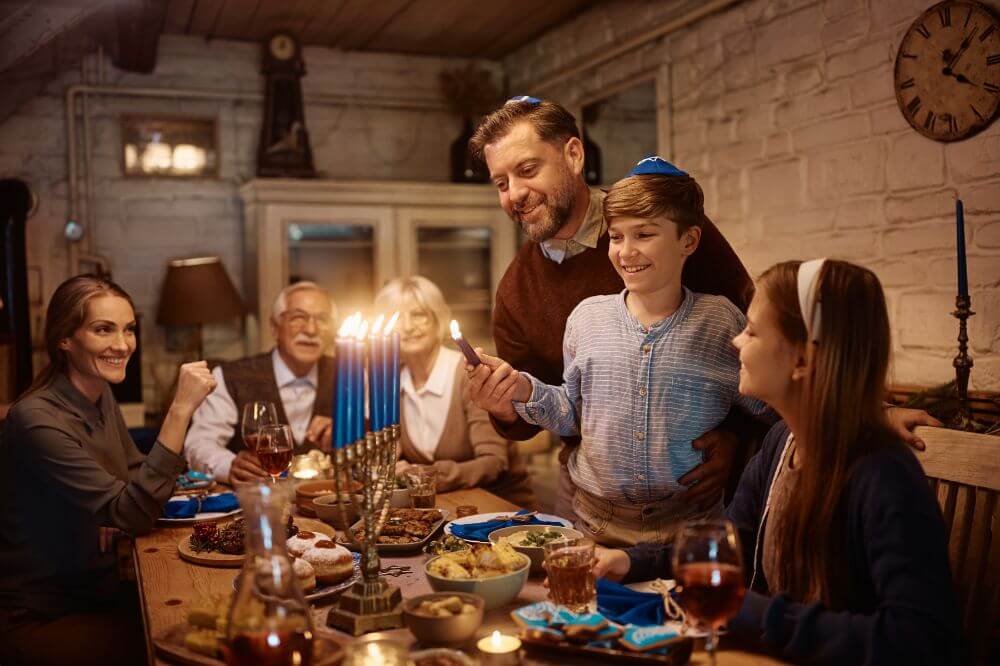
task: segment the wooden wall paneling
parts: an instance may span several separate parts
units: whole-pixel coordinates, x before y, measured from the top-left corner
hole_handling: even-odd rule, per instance
[[[526,2],[521,0],[505,3],[511,15],[520,19],[507,26],[507,29],[497,32],[494,38],[484,43],[481,48],[480,57],[498,58],[523,45],[590,6],[593,2],[580,2],[576,0],[555,0],[544,3]]]
[[[390,21],[410,4],[413,0],[384,0],[374,5],[366,0],[349,0],[339,14],[334,29],[330,46],[347,50],[355,50],[360,49]]]
[[[304,44],[314,44],[328,46],[332,46],[332,38],[340,20],[340,14],[343,8],[348,4],[349,0],[320,0],[320,8],[307,26],[303,28],[302,39]]]
[[[164,28],[164,32],[170,34],[186,34],[196,5],[196,0],[168,0],[166,11],[166,18]]]
[[[211,36],[220,39],[239,39],[247,41],[257,41],[249,31],[256,15],[265,5],[270,4],[265,0],[225,0],[211,31]]]
[[[200,35],[210,38],[219,36],[213,32],[217,29],[217,24],[221,19],[221,15],[226,5],[226,0],[196,0],[195,5],[188,24],[187,34]]]

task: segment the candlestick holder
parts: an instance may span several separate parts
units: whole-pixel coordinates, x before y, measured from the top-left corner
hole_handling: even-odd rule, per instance
[[[950,314],[960,320],[958,337],[959,351],[953,361],[953,365],[956,371],[956,385],[959,403],[957,412],[951,424],[953,428],[963,430],[977,430],[976,423],[971,417],[968,405],[968,386],[971,370],[974,364],[968,353],[967,319],[975,314],[971,309],[971,297],[967,294],[959,294],[956,298],[956,310]]]
[[[388,514],[390,498],[395,487],[395,470],[400,432],[400,424],[393,424],[378,431],[365,433],[365,437],[333,452],[333,475],[335,491],[340,498],[342,491],[349,494],[352,480],[358,477],[363,483],[363,488],[353,500],[361,504],[356,508],[361,517],[363,529],[360,535],[348,534],[358,545],[362,556],[361,564],[362,578],[345,591],[338,602],[328,613],[327,625],[355,635],[403,626],[401,608],[402,596],[399,588],[379,578],[381,566],[377,548],[377,542]],[[343,501],[339,505],[344,524],[350,525],[347,510]]]

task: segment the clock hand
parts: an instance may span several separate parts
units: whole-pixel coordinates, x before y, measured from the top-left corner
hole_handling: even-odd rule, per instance
[[[972,30],[964,39],[961,44],[959,49],[948,64],[947,69],[953,70],[958,61],[969,47],[973,38],[974,38],[978,31],[978,26],[974,26]]]

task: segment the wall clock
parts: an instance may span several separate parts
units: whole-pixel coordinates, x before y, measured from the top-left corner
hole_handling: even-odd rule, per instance
[[[946,142],[962,140],[981,131],[993,121],[1000,105],[1000,22],[988,7],[970,0],[946,0],[931,7],[918,17],[905,33],[896,56],[894,82],[897,102],[903,115],[912,127],[928,138]]]

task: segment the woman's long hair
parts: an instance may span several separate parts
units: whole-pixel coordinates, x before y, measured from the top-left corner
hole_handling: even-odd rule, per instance
[[[804,432],[796,433],[798,478],[793,501],[787,505],[776,526],[776,554],[782,590],[800,602],[819,601],[834,609],[843,607],[845,546],[834,520],[842,509],[843,491],[855,463],[867,453],[878,447],[901,445],[888,425],[883,404],[890,349],[890,328],[884,295],[878,278],[870,270],[843,261],[827,260],[820,271],[817,288],[821,319],[817,342],[808,343],[805,323],[799,305],[797,283],[798,262],[784,262],[771,267],[759,278],[758,293],[764,293],[777,312],[778,326],[787,340],[804,346],[809,369],[803,385],[801,407]]]
[[[96,297],[108,295],[120,297],[126,300],[134,310],[134,304],[128,293],[114,282],[94,275],[84,274],[70,278],[58,286],[47,307],[44,336],[48,363],[35,379],[31,385],[18,399],[22,399],[28,395],[49,386],[58,373],[67,373],[68,363],[66,353],[59,346],[62,341],[70,337],[85,323],[90,302]]]

